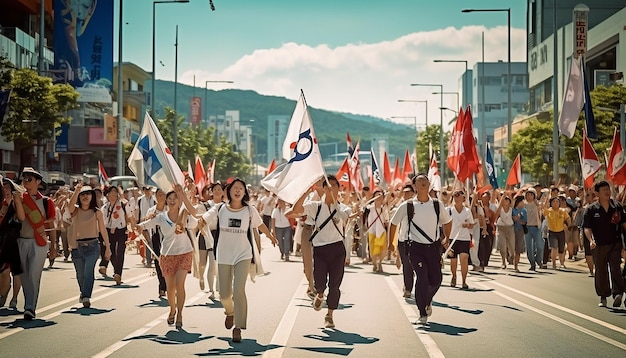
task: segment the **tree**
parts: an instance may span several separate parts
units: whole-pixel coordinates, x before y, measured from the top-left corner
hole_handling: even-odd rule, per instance
[[[38,75],[35,71],[28,69],[16,69],[6,58],[0,58],[0,88],[4,90],[11,89],[11,95],[8,114],[2,126],[0,133],[16,145],[16,150],[22,151],[31,148],[34,142],[40,144],[43,139],[52,138],[55,133],[55,129],[63,123],[71,122],[71,118],[66,115],[67,111],[77,107],[78,92],[71,86],[67,84],[53,84],[50,78]],[[26,163],[20,163],[21,167]]]
[[[545,121],[531,120],[530,125],[514,134],[506,153],[507,157],[512,161],[519,152],[522,156],[522,167],[523,171],[530,174],[535,179],[552,178],[552,159],[553,155],[552,144],[553,111],[549,111],[549,119]],[[610,148],[615,126],[619,127],[619,116],[612,112],[598,109],[598,107],[612,108],[618,111],[620,103],[626,103],[626,88],[621,85],[615,85],[610,87],[598,86],[591,93],[594,114],[598,135],[597,140],[593,140],[592,144],[602,163],[605,154]],[[567,171],[572,173],[576,178],[580,177],[580,163],[577,148],[582,146],[582,132],[585,125],[584,113],[581,112],[574,137],[570,139],[564,136],[559,136],[561,152],[559,158],[559,165],[573,170]]]
[[[432,146],[433,151],[435,154],[438,165],[440,161],[440,135],[441,125],[428,125],[425,130],[419,133],[419,135],[416,147],[416,151],[418,166],[417,172],[427,173],[429,168],[430,161],[429,152],[429,142]],[[444,148],[447,148],[449,140],[450,132],[444,132]],[[444,165],[447,171],[447,178],[454,178],[453,173],[447,169],[447,165]]]

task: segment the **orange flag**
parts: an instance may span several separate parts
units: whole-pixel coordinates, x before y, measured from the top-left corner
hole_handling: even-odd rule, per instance
[[[346,188],[351,189],[350,170],[349,164],[348,162],[348,158],[344,158],[344,160],[336,175],[336,177],[341,185],[345,186]]]
[[[521,173],[521,156],[522,155],[518,154],[512,165],[512,166],[507,178],[506,185],[509,185],[514,186],[520,183],[521,183],[522,178]]]
[[[389,161],[388,156],[386,151],[384,152],[383,163],[383,177],[387,185],[391,185],[392,181],[392,175]]]
[[[408,179],[408,175],[414,173],[413,167],[412,166],[408,149],[405,152],[404,160],[403,165],[403,174],[402,172],[403,181]]]
[[[272,159],[272,161],[269,166],[266,173],[266,176],[273,172],[276,168],[277,166],[275,160],[276,159]]]

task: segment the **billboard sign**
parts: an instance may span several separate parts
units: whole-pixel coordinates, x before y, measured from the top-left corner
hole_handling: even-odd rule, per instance
[[[201,122],[202,114],[202,105],[201,98],[199,97],[193,97],[191,98],[190,107],[191,119],[191,123],[195,125],[199,124]]]
[[[70,125],[66,123],[65,124],[61,124],[60,129],[58,129],[56,133],[55,148],[55,152],[67,152],[68,150],[69,138],[69,129]]]
[[[579,4],[574,8],[573,13],[574,35],[574,57],[577,58],[581,55],[584,56],[587,50],[588,24],[588,18],[589,8],[583,4]]]
[[[113,0],[54,0],[54,35],[55,69],[67,71],[67,81],[75,88],[85,87],[92,88],[100,87],[105,88],[110,92],[112,88],[113,76]]]

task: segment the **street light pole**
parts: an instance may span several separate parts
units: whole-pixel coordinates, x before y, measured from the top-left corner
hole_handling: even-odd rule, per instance
[[[123,21],[123,0],[119,0],[118,43],[118,77],[117,100],[118,104],[117,111],[117,127],[116,150],[116,163],[117,161],[116,175],[123,175],[124,168],[123,161],[123,153],[122,136],[123,130],[122,126],[123,122],[123,73],[122,66],[123,68],[122,55],[122,43],[123,35],[122,37]]]
[[[425,125],[427,128],[428,124],[428,101],[426,100],[407,100],[399,99],[398,102],[409,102],[420,103],[424,103],[425,105]]]
[[[175,51],[175,71],[174,94],[174,110],[173,133],[173,147],[174,145],[173,155],[176,162],[178,162],[178,129],[177,98],[178,74],[178,25],[176,25]]]
[[[460,12],[464,13],[477,12],[507,12],[508,32],[508,42],[507,49],[508,53],[507,76],[508,97],[507,110],[507,145],[511,142],[512,132],[512,110],[511,106],[512,96],[511,65],[511,8],[502,8],[500,9],[464,9]],[[555,104],[554,108],[557,108],[556,103]],[[555,34],[555,42],[556,40],[556,32]]]
[[[468,61],[466,60],[445,60],[437,59],[432,62],[439,63],[464,63],[465,65],[465,71],[463,77],[463,95],[464,99],[463,103],[463,107],[467,107],[468,104],[469,106],[469,98],[468,83],[467,79],[468,65]],[[458,99],[457,102],[457,107],[459,107],[458,104]]]
[[[459,104],[459,92],[443,92],[444,95],[456,95],[456,108],[458,112]],[[441,94],[438,92],[434,92],[431,94]]]
[[[205,120],[207,124],[207,128],[208,126],[209,119],[208,112],[208,87],[208,83],[229,83],[231,84],[235,82],[231,81],[225,80],[227,81],[219,80],[206,80],[205,83],[205,89],[204,96],[205,102],[204,100],[205,116]]]
[[[442,178],[442,182],[445,183],[446,181],[446,173],[444,170],[444,152],[443,129],[443,94],[444,90],[442,84],[427,84],[415,83],[410,86],[419,86],[436,87],[440,87],[440,127],[441,125],[440,132],[440,161],[439,165],[440,173]]]
[[[155,85],[156,77],[155,73],[156,69],[155,63],[156,59],[155,55],[156,43],[156,17],[155,19],[156,11],[156,4],[171,3],[188,3],[190,0],[163,0],[159,1],[153,1],[152,14],[152,68],[151,89],[150,108],[154,115],[156,110],[155,103]],[[143,126],[143,116],[141,116],[141,123]]]

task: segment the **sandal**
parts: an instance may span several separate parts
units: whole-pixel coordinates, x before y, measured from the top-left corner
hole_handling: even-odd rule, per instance
[[[176,312],[171,313],[171,311],[169,315],[168,314],[167,323],[169,325],[173,325],[174,323],[175,318],[176,314]]]

